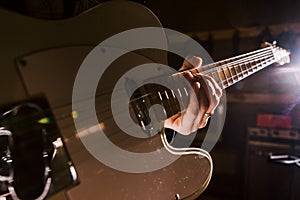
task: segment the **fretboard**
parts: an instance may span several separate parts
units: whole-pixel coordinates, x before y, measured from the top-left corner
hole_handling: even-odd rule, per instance
[[[266,67],[278,61],[279,58],[275,56],[272,47],[267,47],[262,49],[241,55],[231,58],[227,59],[201,67],[196,69],[198,73],[199,72],[210,76],[216,80],[216,81],[223,90],[245,78]]]
[[[245,78],[274,63],[284,64],[289,62],[289,52],[286,50],[270,44],[269,46],[261,49],[244,54],[207,65],[187,70],[196,73],[201,73],[212,77],[219,85],[223,90]],[[176,88],[166,88],[153,85],[144,86],[136,95],[133,95],[134,98],[130,101],[131,105],[135,112],[140,125],[146,130],[145,124],[149,124],[151,120],[148,114],[143,111],[150,109],[151,105],[158,104],[162,105],[165,109],[165,113],[159,114],[158,119],[163,121],[165,119],[179,112],[187,106],[189,102],[189,90],[186,84],[180,82]],[[181,77],[180,75],[187,72],[186,71],[182,71],[167,77],[162,77],[166,82],[171,81],[176,82],[176,78]],[[182,103],[183,106],[178,105]]]

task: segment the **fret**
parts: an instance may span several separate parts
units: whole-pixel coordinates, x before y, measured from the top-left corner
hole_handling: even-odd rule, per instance
[[[260,57],[259,62],[258,69],[260,69],[264,67],[264,65],[265,59],[261,59]]]
[[[240,68],[235,64],[232,65],[233,72],[235,75],[236,81],[239,81],[241,77],[242,78],[243,78]],[[234,62],[238,60],[234,59],[233,58]]]
[[[213,76],[216,81],[217,79],[217,83],[222,87],[220,88],[224,88],[224,86],[223,81],[218,71],[219,70],[215,70],[213,74],[215,75]]]
[[[260,63],[259,59],[255,59],[254,62],[254,68],[253,68],[256,72],[259,68],[258,67]]]
[[[250,74],[254,73],[255,69],[254,71],[254,66],[253,61],[249,61],[248,64],[248,68],[250,72]]]
[[[164,107],[163,114],[158,113],[159,120],[165,116],[169,117],[185,109],[189,104],[189,87],[184,84],[189,84],[180,80],[183,76],[176,76],[183,73],[176,73],[169,79],[162,78],[162,81],[169,81],[174,82],[174,89],[169,89],[162,86],[151,85],[144,87],[139,91],[143,94],[142,98],[137,98],[131,102],[132,107],[136,113],[139,124],[144,127],[151,122],[148,114],[144,111],[144,107],[150,109],[151,105],[158,104],[162,105]],[[222,89],[224,89],[260,70],[277,61],[272,54],[271,56],[269,49],[255,51],[254,53],[249,53],[239,56],[221,61],[197,68],[191,69],[189,70],[193,73],[203,73],[213,78]]]
[[[205,69],[204,72],[204,73],[212,77],[217,83],[221,88],[225,88],[223,83],[225,79],[222,79],[222,78],[219,72],[218,73],[218,68],[216,64],[212,63],[214,64],[212,64],[205,66],[202,67],[203,69],[206,68],[208,72],[209,73],[205,73]]]
[[[194,69],[190,70],[192,72],[203,73],[213,78],[217,82],[220,87],[224,89],[230,86],[238,81],[243,79],[254,73],[259,70],[275,62],[275,55],[271,54],[276,47],[270,46],[251,52],[231,58],[207,65],[197,68],[195,72]],[[285,55],[287,56],[290,54],[284,50]]]
[[[241,69],[240,65],[235,65],[235,69],[239,80],[243,78],[243,73]]]
[[[262,63],[264,67],[269,61],[267,60],[270,58],[264,58]]]
[[[257,71],[258,69],[258,67],[259,63],[257,59],[256,59],[252,61],[252,68],[253,72]]]
[[[249,66],[249,62],[246,62],[245,65],[248,75],[250,75],[252,71],[252,69],[250,65]]]
[[[224,72],[223,72],[222,68],[219,68],[217,71],[219,75],[220,76],[222,81],[222,85],[224,85],[224,87],[230,86],[229,85],[229,83],[226,77]]]
[[[261,69],[265,67],[268,62],[267,60],[270,58],[260,58],[259,60],[260,64],[259,65],[261,66],[258,66],[258,69]],[[272,60],[272,62],[273,62],[273,61]]]
[[[231,72],[230,67],[231,67],[228,63],[228,61],[232,60],[230,59],[227,61],[228,60],[224,61],[224,68],[226,69],[227,73],[228,77],[229,75],[229,80],[231,80],[230,83],[234,83],[234,78],[232,73]]]
[[[258,69],[257,66],[259,65],[255,62],[257,61],[253,61],[252,69],[254,74]]]
[[[233,66],[229,66],[229,69],[232,75],[232,77],[234,81],[234,82],[238,81],[238,76],[235,70],[235,67]]]
[[[247,63],[243,63],[239,66],[241,66],[243,73],[244,74],[247,76],[248,74],[248,70],[246,64]]]
[[[246,62],[246,65],[245,63],[247,70],[247,72],[250,73],[253,71],[252,68],[251,63],[250,62]]]
[[[244,73],[244,70],[242,66],[244,66],[242,64],[238,64],[238,67],[243,78],[245,74],[246,75],[248,75]]]
[[[257,69],[257,60],[256,59],[251,62],[252,64],[252,69],[254,73]]]
[[[233,75],[231,73],[230,68],[231,67],[227,66],[224,68],[227,73],[227,78],[229,75],[229,81],[231,84],[234,83]]]
[[[224,65],[223,70],[225,74],[227,79],[227,83],[229,83],[225,86],[228,87],[238,81],[239,81],[239,74],[236,69],[235,65],[231,65],[229,62],[228,64]]]
[[[222,69],[224,73],[228,83],[230,84],[233,83],[232,75],[231,74],[228,68],[229,67],[223,66]]]
[[[209,75],[210,74],[222,88],[226,88],[238,81],[245,78],[250,75],[259,70],[275,62],[273,56],[268,57],[269,53],[267,51],[263,52],[259,51],[259,55],[249,53],[242,56],[236,57],[222,61],[220,61],[215,64],[211,64],[210,71]],[[213,68],[217,68],[217,69],[212,71]]]
[[[272,64],[282,57],[286,58],[286,62],[288,62],[289,54],[286,50],[280,49],[276,51],[281,51],[280,53],[285,54],[280,58],[277,54],[277,58],[270,52],[274,52],[276,47],[270,46],[269,47],[258,50],[251,52],[238,56],[218,62],[214,64],[210,64],[210,71],[209,75],[214,78],[219,85],[224,89],[230,86],[236,82],[243,79],[260,70]]]
[[[234,63],[235,60],[233,59],[228,59],[230,60],[226,61],[226,65],[230,74],[233,84],[235,81],[238,81],[238,77],[233,64],[231,63]]]
[[[264,67],[263,64],[263,63],[260,59],[256,59],[258,60],[255,60],[255,69],[254,67],[255,71],[257,71]]]
[[[259,59],[258,60],[259,63],[257,67],[258,69],[258,70],[263,67],[263,64],[264,60],[263,62],[261,58]]]

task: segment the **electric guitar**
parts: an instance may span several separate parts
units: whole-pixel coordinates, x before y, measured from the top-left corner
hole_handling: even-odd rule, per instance
[[[167,54],[150,50],[131,52],[115,61],[99,82],[104,83],[97,92],[95,102],[99,123],[90,125],[82,130],[76,130],[74,121],[84,121],[83,114],[84,110],[73,110],[71,105],[74,80],[80,65],[97,44],[111,36],[130,29],[144,27],[161,27],[159,20],[146,8],[141,5],[128,1],[111,1],[100,5],[79,16],[70,19],[54,21],[46,21],[23,16],[5,11],[0,9],[0,23],[2,27],[0,41],[2,50],[0,62],[1,70],[0,90],[5,94],[1,98],[1,103],[15,101],[26,98],[38,93],[44,93],[48,98],[66,145],[79,175],[80,183],[79,185],[67,191],[68,198],[75,199],[195,199],[205,190],[212,176],[212,159],[207,152],[199,148],[181,148],[170,145],[163,130],[154,136],[141,138],[129,137],[120,130],[113,119],[110,107],[112,84],[116,83],[120,77],[134,66],[151,62],[167,63]],[[87,138],[95,133],[98,129],[105,130],[106,135],[116,146],[127,151],[139,154],[150,152],[158,152],[162,149],[167,156],[174,160],[170,164],[158,169],[142,173],[126,172],[115,169],[93,157],[79,138]],[[289,61],[289,52],[274,45],[269,45],[261,49],[215,63],[209,64],[194,70],[213,77],[223,90],[256,72],[274,63],[284,64]],[[142,91],[134,93],[128,106],[135,113],[134,117],[138,125],[149,124],[148,109],[154,104],[160,104],[172,112],[178,112],[173,105],[178,103],[172,97],[172,91],[163,89],[161,93],[153,92],[153,86],[146,90],[147,99]],[[163,32],[160,37],[156,38],[163,46],[168,46]],[[184,99],[189,97],[184,90],[179,90]],[[109,155],[111,151],[102,151]],[[119,69],[117,75],[115,69]]]

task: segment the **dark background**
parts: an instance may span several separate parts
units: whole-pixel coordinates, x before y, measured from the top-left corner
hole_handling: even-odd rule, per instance
[[[300,2],[295,0],[280,1],[276,0],[275,1],[243,0],[232,0],[224,1],[226,0],[195,1],[191,0],[183,1],[174,0],[176,1],[167,0],[163,1],[153,1],[149,0],[146,3],[156,14],[165,26],[181,31],[187,32],[194,31],[214,30],[228,28],[245,27],[261,25],[266,25],[286,23],[295,22],[299,21],[299,10]]]
[[[183,1],[173,0],[163,0],[165,1],[153,0],[142,1],[134,0],[137,2],[143,3],[153,11],[158,17],[165,27],[172,28],[176,30],[184,32],[214,30],[228,28],[253,26],[262,25],[278,24],[295,22],[299,22],[299,15],[300,2],[296,0],[290,0],[282,1],[276,0],[272,1],[248,0],[215,0],[205,1],[187,0]],[[28,15],[41,18],[48,18],[60,19],[74,16],[85,10],[105,1],[106,0],[66,0],[62,1],[56,0],[51,1],[43,0],[38,1],[36,0],[1,0],[0,3],[2,7],[9,9]]]

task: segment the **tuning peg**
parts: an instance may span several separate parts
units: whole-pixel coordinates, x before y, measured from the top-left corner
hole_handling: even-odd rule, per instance
[[[273,41],[272,43],[268,42],[267,43],[266,41],[262,43],[261,46],[263,48],[272,46],[275,47],[277,46],[277,41]]]

